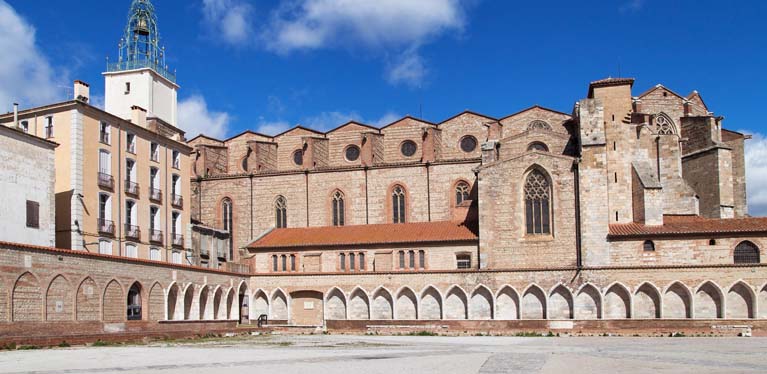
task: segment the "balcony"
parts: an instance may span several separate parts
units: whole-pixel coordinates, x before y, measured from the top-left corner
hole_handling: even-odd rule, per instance
[[[173,160],[172,167],[175,169],[180,169],[180,160],[176,158],[176,159]]]
[[[159,230],[150,229],[150,242],[161,244],[163,243],[163,231]]]
[[[140,192],[138,183],[133,182],[129,180],[125,180],[125,193],[131,195],[135,197],[139,197],[139,192]]]
[[[183,208],[183,197],[180,195],[176,195],[175,193],[173,194],[172,195],[172,204],[174,207]]]
[[[217,251],[217,258],[221,261],[226,261],[227,259],[227,255],[226,251],[222,250],[218,250],[220,251]]]
[[[110,143],[110,135],[109,133],[101,132],[99,137],[99,141],[104,144],[109,145]]]
[[[140,240],[140,230],[138,226],[131,225],[126,223],[125,228],[125,235],[126,239],[139,240]]]
[[[114,178],[109,174],[104,173],[99,171],[98,176],[98,185],[101,187],[112,190],[114,187]]]
[[[248,274],[251,272],[249,264],[238,263],[228,262],[230,263],[226,263],[225,269],[228,271],[232,272]]]
[[[162,191],[159,189],[155,188],[151,187],[153,188],[150,188],[150,200],[152,200],[156,202],[162,202]]]
[[[127,145],[126,150],[127,152],[135,155],[136,153],[136,148],[135,141],[133,142],[129,142]]]
[[[179,235],[174,233],[173,235],[172,233],[172,245],[176,247],[183,247],[184,245],[184,237],[183,235]]]
[[[114,235],[115,229],[114,222],[110,220],[99,218],[98,221],[98,231],[100,234],[113,235]]]
[[[209,258],[209,250],[206,248],[201,248],[200,251],[200,256],[202,257]]]

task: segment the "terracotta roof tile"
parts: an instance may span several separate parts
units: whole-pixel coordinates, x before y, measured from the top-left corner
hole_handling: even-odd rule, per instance
[[[657,236],[673,236],[709,234],[744,234],[767,233],[767,217],[755,217],[724,219],[711,219],[698,216],[670,215],[664,216],[664,225],[650,226],[638,223],[620,224],[616,224],[610,225],[609,234],[610,238],[644,237]]]
[[[272,230],[247,246],[251,249],[283,248],[339,246],[389,244],[429,243],[444,242],[477,241],[478,237],[475,230],[461,223],[445,221],[396,224],[375,224],[334,227],[285,228]]]

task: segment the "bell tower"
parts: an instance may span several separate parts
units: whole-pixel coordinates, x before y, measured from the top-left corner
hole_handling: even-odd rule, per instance
[[[138,106],[147,110],[148,116],[158,118],[173,126],[177,126],[177,91],[179,87],[176,82],[175,72],[171,72],[165,62],[165,48],[160,46],[160,36],[157,24],[157,17],[151,0],[132,0],[127,24],[119,44],[119,56],[116,62],[107,62],[107,68],[103,74],[105,78],[105,111],[128,120],[131,120],[131,107]]]

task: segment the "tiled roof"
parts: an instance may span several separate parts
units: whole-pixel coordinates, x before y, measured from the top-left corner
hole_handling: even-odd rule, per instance
[[[670,215],[664,216],[664,225],[650,226],[638,223],[620,224],[616,224],[610,225],[609,234],[610,238],[638,237],[661,236],[676,236],[710,234],[746,234],[767,233],[767,217],[755,217],[724,219],[711,219],[698,216]]]
[[[274,229],[247,246],[252,249],[281,248],[316,247],[388,244],[397,244],[477,241],[478,237],[474,230],[461,223],[445,221],[438,222],[427,222],[396,224],[375,224],[332,227],[288,228]]]

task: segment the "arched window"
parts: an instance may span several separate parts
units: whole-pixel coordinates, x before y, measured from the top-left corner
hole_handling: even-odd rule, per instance
[[[548,152],[549,150],[547,146],[544,143],[540,142],[533,142],[528,145],[528,151],[533,151]]]
[[[546,122],[541,120],[533,120],[535,121],[531,121],[528,125],[528,130],[551,130],[551,126]]]
[[[341,191],[337,191],[333,194],[332,203],[332,218],[334,226],[344,226],[345,222],[345,211],[344,196]]]
[[[286,214],[287,204],[286,198],[283,196],[278,196],[275,200],[274,206],[275,208],[275,224],[276,228],[287,228],[287,218]]]
[[[672,135],[676,134],[675,126],[673,122],[666,114],[660,112],[655,118],[655,124],[658,135]]]
[[[646,251],[650,252],[651,251],[655,251],[655,246],[653,241],[647,240],[643,243],[643,250]]]
[[[127,300],[127,320],[142,320],[141,295],[141,288],[140,284],[136,282],[132,286],[129,290]]]
[[[753,243],[749,241],[743,241],[736,246],[734,253],[734,263],[739,264],[747,264],[760,263],[760,257],[759,248]]]
[[[547,177],[540,170],[533,170],[527,177],[524,188],[525,196],[526,224],[527,234],[537,235],[540,234],[550,234],[550,221],[551,217],[550,206],[550,185]]]
[[[456,186],[455,192],[456,196],[456,206],[458,206],[465,201],[470,200],[470,187],[467,182],[460,181]]]
[[[392,207],[393,223],[405,223],[406,221],[405,192],[404,188],[398,185],[393,188],[392,193]]]

